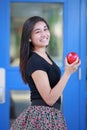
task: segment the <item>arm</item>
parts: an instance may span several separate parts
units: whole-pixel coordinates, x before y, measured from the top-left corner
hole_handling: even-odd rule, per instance
[[[69,79],[72,74],[73,73],[75,72],[80,64],[80,61],[78,64],[78,60],[76,61],[72,64],[68,64],[66,60],[65,61],[65,69],[64,73],[61,78],[59,82],[54,86],[55,87],[51,89],[48,77],[46,72],[39,70],[35,71],[32,75],[32,77],[37,88],[41,96],[46,103],[51,106],[56,102],[61,95],[65,87],[67,82],[68,82]]]

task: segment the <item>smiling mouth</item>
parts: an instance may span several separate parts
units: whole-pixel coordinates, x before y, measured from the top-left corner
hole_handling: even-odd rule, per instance
[[[45,42],[49,40],[49,38],[44,38],[39,41],[44,42]]]

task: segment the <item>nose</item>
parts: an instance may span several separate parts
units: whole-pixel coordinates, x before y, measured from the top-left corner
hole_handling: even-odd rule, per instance
[[[46,32],[43,30],[41,30],[41,36],[44,37],[46,36]]]

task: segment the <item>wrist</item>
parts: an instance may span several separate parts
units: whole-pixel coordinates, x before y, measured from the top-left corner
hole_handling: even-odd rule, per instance
[[[66,70],[64,72],[65,77],[68,78],[72,75]]]

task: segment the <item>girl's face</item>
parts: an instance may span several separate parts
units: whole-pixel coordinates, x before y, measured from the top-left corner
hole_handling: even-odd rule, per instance
[[[48,28],[46,24],[42,21],[38,22],[37,22],[34,27],[31,34],[31,39],[32,43],[34,46],[34,48],[42,48],[48,46],[50,38],[50,33]]]

